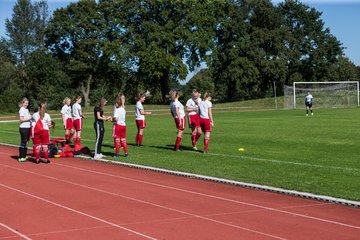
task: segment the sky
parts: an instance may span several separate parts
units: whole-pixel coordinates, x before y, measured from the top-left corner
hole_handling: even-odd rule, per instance
[[[360,66],[360,26],[359,28],[360,20],[360,0],[303,0],[300,2],[307,4],[321,12],[322,12],[322,19],[325,23],[325,27],[330,29],[330,31],[343,45],[345,54],[352,62],[358,66]],[[11,19],[12,9],[16,1],[17,0],[0,0],[0,37],[6,37],[5,20],[7,18]],[[67,6],[71,2],[76,2],[76,0],[47,0],[50,13],[51,12],[58,8]],[[281,0],[273,0],[273,3],[281,2]]]

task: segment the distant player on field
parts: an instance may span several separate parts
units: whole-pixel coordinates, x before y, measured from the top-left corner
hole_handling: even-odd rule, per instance
[[[178,130],[178,132],[175,144],[174,150],[176,151],[180,151],[180,147],[183,134],[185,128],[186,120],[185,116],[184,107],[179,101],[180,94],[179,92],[174,90],[170,92],[170,95],[172,100],[170,104],[171,113],[175,121],[176,126]]]
[[[188,119],[189,125],[192,130],[191,141],[192,139],[192,146],[194,150],[197,150],[196,145],[196,144],[202,133],[200,124],[199,109],[199,104],[201,101],[200,94],[195,88],[192,92],[192,98],[189,99],[186,104],[186,111],[188,114]]]
[[[50,143],[50,133],[49,129],[51,128],[53,124],[50,117],[48,113],[46,113],[46,104],[44,103],[40,103],[38,107],[38,112],[34,113],[33,115],[33,119],[35,123],[33,128],[32,129],[33,143],[33,147],[36,159],[36,164],[40,163],[40,160],[41,150],[43,150],[44,157],[45,159],[45,163],[50,163],[48,153],[48,146]]]
[[[74,146],[79,145],[81,145],[81,139],[82,121],[83,116],[82,113],[81,106],[80,104],[82,100],[81,96],[76,96],[74,100],[74,103],[72,107],[73,121],[73,125],[75,130],[74,141]]]
[[[308,116],[308,112],[310,108],[311,115],[313,115],[312,107],[313,101],[313,97],[310,93],[309,91],[308,94],[305,98],[306,112],[306,116]]]
[[[67,97],[63,100],[63,104],[64,104],[61,110],[62,118],[65,131],[65,138],[67,143],[69,143],[74,133],[73,119],[72,118],[71,108],[70,103],[71,105],[71,99]]]
[[[142,139],[143,141],[143,134],[144,130],[146,127],[145,115],[150,115],[153,113],[149,112],[145,112],[142,104],[145,100],[145,94],[141,93],[138,96],[136,105],[135,110],[136,119],[136,123],[138,131],[137,131],[135,144],[138,146],[143,146]]]
[[[27,160],[26,155],[27,157],[27,146],[30,136],[31,123],[32,117],[30,114],[28,109],[29,101],[27,98],[23,98],[20,104],[19,116],[20,122],[20,126],[19,130],[21,138],[21,142],[19,148],[19,153],[18,162],[22,162]]]
[[[212,127],[214,127],[214,123],[212,115],[212,102],[211,104],[212,95],[208,92],[207,91],[204,95],[204,100],[200,102],[199,106],[200,118],[200,125],[204,134],[204,154],[208,153],[208,149],[210,138],[210,134],[212,130]]]
[[[128,146],[126,140],[126,122],[125,124],[126,118],[125,102],[125,98],[124,94],[119,94],[116,99],[115,109],[113,117],[113,122],[115,122],[115,124],[113,128],[113,134],[115,149],[115,159],[119,158],[120,147],[124,148],[125,156],[126,157],[128,157]]]

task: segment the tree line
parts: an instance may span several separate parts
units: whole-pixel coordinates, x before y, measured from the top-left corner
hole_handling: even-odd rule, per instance
[[[46,1],[17,0],[13,8],[12,18],[6,20],[7,37],[0,40],[0,83],[3,87],[0,91],[0,111],[16,111],[18,100],[25,95],[32,101],[39,100],[48,102],[50,108],[56,109],[61,106],[63,98],[67,96],[82,95],[86,106],[92,104],[102,96],[114,96],[119,92],[124,92],[130,97],[141,91],[151,92],[151,103],[165,103],[170,89],[174,88],[181,89],[187,94],[194,88],[213,92],[216,99],[221,102],[260,98],[272,95],[274,80],[278,88],[296,81],[343,81],[360,80],[360,68],[354,65],[344,54],[344,48],[340,42],[324,25],[320,12],[297,0],[288,0],[276,5],[269,0],[100,0],[81,0],[56,10],[50,15]],[[188,73],[197,69],[205,64],[208,68],[200,70],[188,83],[183,82]]]

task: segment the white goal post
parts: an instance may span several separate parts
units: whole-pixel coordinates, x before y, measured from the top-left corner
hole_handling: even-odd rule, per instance
[[[284,109],[296,109],[297,105],[305,106],[305,97],[309,91],[313,95],[314,99],[314,105],[318,108],[329,108],[352,107],[359,107],[360,103],[359,98],[359,81],[344,81],[340,82],[294,82],[292,86],[284,86]]]

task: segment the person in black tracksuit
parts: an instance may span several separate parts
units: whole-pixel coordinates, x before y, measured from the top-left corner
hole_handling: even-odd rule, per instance
[[[111,117],[108,117],[104,116],[103,107],[106,105],[107,101],[104,97],[102,97],[97,104],[94,109],[94,116],[95,120],[94,123],[94,127],[96,135],[95,153],[94,158],[96,159],[100,159],[104,156],[101,153],[101,149],[104,135],[105,131],[104,125],[104,121],[111,121]]]

